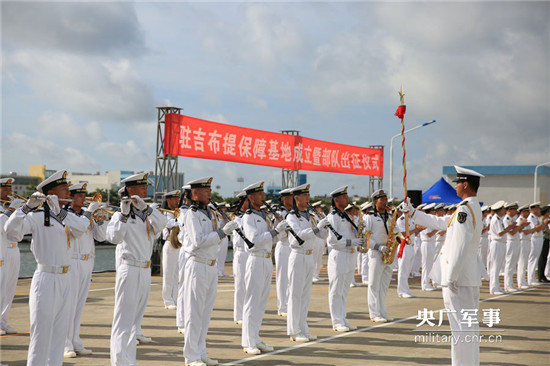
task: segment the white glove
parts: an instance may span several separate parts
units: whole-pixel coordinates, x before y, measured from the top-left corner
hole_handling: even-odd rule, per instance
[[[159,204],[155,202],[156,203],[153,203],[149,206],[153,209],[157,209],[159,208]]]
[[[230,221],[222,228],[223,232],[227,235],[229,235],[240,226],[238,224],[234,221]]]
[[[45,202],[46,198],[46,197],[43,193],[39,192],[36,192],[32,194],[27,202],[27,206],[32,209],[34,209],[38,207]]]
[[[383,245],[381,246],[377,248],[379,249],[377,249],[380,253],[385,254],[389,252],[389,248],[387,246]]]
[[[401,205],[401,211],[404,213],[410,213],[410,215],[413,215],[415,211],[415,209],[412,205],[409,197],[407,197],[406,201],[404,201]]]
[[[46,197],[46,201],[52,212],[56,215],[57,215],[60,213],[61,209],[59,205],[58,195],[49,195]]]
[[[353,238],[355,239],[351,239],[351,242],[352,246],[363,246],[365,241],[365,239],[363,238]]]
[[[14,210],[18,209],[18,208],[23,206],[25,202],[24,200],[18,198],[14,198],[12,202],[10,203],[9,208]]]
[[[327,218],[324,218],[318,222],[317,227],[320,230],[330,225],[330,223]]]
[[[121,213],[126,216],[129,215],[131,207],[132,201],[132,200],[125,198],[127,199],[122,199],[120,202]]]
[[[449,290],[456,294],[457,292],[458,294],[458,286],[456,282],[457,281],[451,281],[453,282],[449,282],[448,286]]]
[[[94,201],[90,203],[87,209],[88,212],[93,213],[101,207],[99,206],[101,206],[99,202]]]
[[[131,198],[133,204],[137,209],[141,211],[145,211],[148,207],[148,206],[142,198],[136,195],[132,195]]]
[[[289,224],[285,221],[287,220],[282,220],[282,221],[278,223],[275,229],[278,233],[280,233],[287,230],[289,228]]]

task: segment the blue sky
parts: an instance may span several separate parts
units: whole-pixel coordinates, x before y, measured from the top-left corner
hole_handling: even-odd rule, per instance
[[[284,129],[300,129],[302,136],[358,146],[386,145],[384,187],[389,188],[389,146],[391,137],[400,132],[400,122],[393,114],[399,102],[398,90],[403,83],[407,108],[406,129],[436,118],[437,123],[407,135],[408,188],[425,190],[441,177],[442,165],[534,165],[550,160],[550,21],[550,2],[284,2],[70,2],[2,2],[2,149],[1,172],[15,171],[25,175],[30,164],[46,164],[49,169],[66,169],[80,173],[112,170],[154,170],[156,131],[156,107],[168,105],[184,108],[184,114],[219,122],[277,132]],[[236,178],[242,176],[247,184],[260,180],[280,184],[280,169],[232,163],[179,158],[179,172],[184,171],[187,180],[212,175],[226,197],[240,188]],[[350,185],[352,194],[368,194],[368,177],[328,173],[306,172],[314,194],[324,194],[342,185]],[[396,140],[394,164],[394,193],[402,197],[401,146]]]

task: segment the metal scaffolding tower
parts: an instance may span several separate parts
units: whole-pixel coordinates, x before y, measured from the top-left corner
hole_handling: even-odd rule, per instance
[[[162,194],[179,188],[177,179],[178,161],[178,156],[170,155],[164,155],[164,119],[166,114],[171,113],[181,114],[182,108],[172,107],[157,107],[158,112],[157,137],[155,167],[154,196],[152,200],[157,201],[157,198],[162,197]]]
[[[282,170],[282,188],[280,189],[284,189],[297,186],[299,181],[299,170],[283,169]],[[294,130],[282,130],[281,133],[290,135],[299,136],[300,131]]]
[[[379,176],[369,176],[369,198],[376,190],[384,188],[383,187],[383,176],[377,177]],[[369,148],[375,149],[379,149],[383,150],[385,146],[381,145],[370,145]],[[383,155],[383,151],[382,152],[382,157]]]

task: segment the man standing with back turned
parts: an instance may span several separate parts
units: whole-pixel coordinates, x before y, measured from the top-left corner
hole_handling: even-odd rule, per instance
[[[447,235],[440,253],[441,259],[442,293],[445,307],[447,311],[453,338],[459,340],[451,345],[452,365],[479,365],[479,326],[476,318],[471,325],[461,320],[467,311],[477,315],[481,282],[477,257],[479,242],[483,226],[481,209],[477,196],[477,192],[482,175],[472,170],[456,166],[457,178],[455,178],[457,195],[463,200],[458,206],[450,221],[443,217],[430,216],[416,210],[408,203],[407,208],[411,213],[417,224],[440,230],[447,230]]]

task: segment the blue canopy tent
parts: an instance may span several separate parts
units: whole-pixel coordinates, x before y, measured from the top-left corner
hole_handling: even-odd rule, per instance
[[[441,203],[448,204],[459,203],[463,200],[459,197],[458,197],[454,188],[441,177],[435,184],[422,194],[422,203]]]

